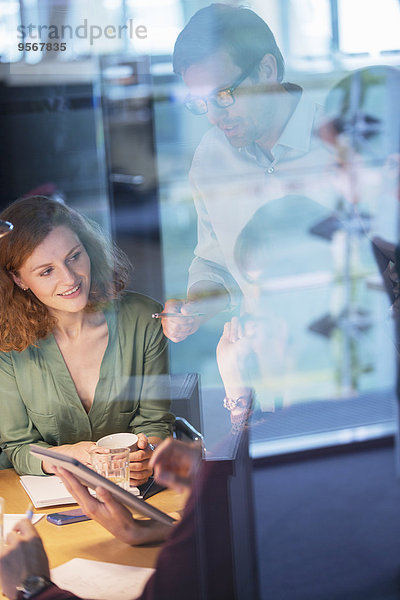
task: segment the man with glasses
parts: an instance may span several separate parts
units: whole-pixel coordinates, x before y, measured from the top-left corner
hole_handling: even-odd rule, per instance
[[[162,319],[164,332],[172,341],[178,342],[195,332],[202,323],[221,310],[244,299],[246,311],[251,309],[253,291],[237,269],[233,256],[235,243],[240,232],[258,208],[268,200],[291,194],[310,195],[325,158],[317,150],[320,145],[313,134],[320,109],[303,94],[299,86],[283,82],[284,60],[269,26],[251,10],[220,4],[212,4],[196,13],[177,38],[173,56],[174,71],[181,76],[189,91],[185,104],[194,115],[206,115],[213,127],[206,133],[196,151],[190,173],[190,177],[198,220],[198,241],[193,262],[190,267],[187,300],[168,300],[164,313],[177,313],[177,317],[167,316]]]

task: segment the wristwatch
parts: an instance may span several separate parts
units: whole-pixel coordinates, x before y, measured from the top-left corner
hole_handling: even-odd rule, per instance
[[[241,401],[243,401],[247,402],[247,398],[243,396],[234,399],[227,397],[224,398],[224,403],[223,401],[224,408],[225,408],[230,411],[234,410],[238,405]]]
[[[251,409],[254,399],[254,394],[252,388],[247,396],[243,395],[233,399],[226,396],[223,402],[224,408],[231,411],[238,407]]]
[[[16,589],[18,593],[17,598],[19,600],[27,600],[34,597],[45,589],[53,585],[55,585],[47,577],[43,576],[34,575],[30,575],[23,580],[23,581]]]

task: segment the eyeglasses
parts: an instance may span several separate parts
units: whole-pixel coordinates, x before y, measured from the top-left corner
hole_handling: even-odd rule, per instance
[[[230,87],[218,91],[205,97],[191,97],[189,94],[184,103],[187,109],[195,115],[202,115],[208,113],[208,102],[211,102],[219,108],[226,108],[233,105],[236,102],[233,93],[249,75],[255,67],[254,63],[250,68],[243,73]]]

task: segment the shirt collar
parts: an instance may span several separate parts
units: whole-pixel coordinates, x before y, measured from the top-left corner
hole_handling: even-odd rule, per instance
[[[286,146],[289,150],[303,154],[309,151],[310,146],[315,115],[315,103],[310,100],[302,91],[300,98],[286,126],[281,135],[272,149],[273,155],[277,146]],[[288,91],[292,91],[290,87]]]
[[[283,158],[292,159],[302,155],[309,151],[311,142],[316,109],[315,103],[311,101],[309,97],[303,93],[300,87],[292,84],[284,84],[286,89],[291,93],[301,93],[300,98],[288,122],[279,138],[272,148],[271,153],[274,158],[273,162],[274,166]],[[240,149],[262,165],[271,164],[271,162],[262,151],[257,144],[253,144],[245,148]]]

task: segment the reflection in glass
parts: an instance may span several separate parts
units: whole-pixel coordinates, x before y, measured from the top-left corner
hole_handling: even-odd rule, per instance
[[[6,235],[12,231],[13,227],[13,225],[9,222],[0,220],[0,238],[4,237]]]

